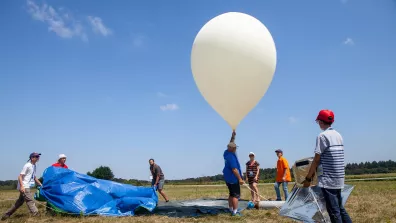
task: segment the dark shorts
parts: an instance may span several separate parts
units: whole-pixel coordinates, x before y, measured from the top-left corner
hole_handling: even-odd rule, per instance
[[[253,178],[248,178],[248,182],[249,184],[258,183],[258,180],[256,180]]]
[[[227,186],[229,190],[229,195],[232,197],[239,198],[240,196],[240,187],[239,183],[229,184],[231,183],[226,183]]]

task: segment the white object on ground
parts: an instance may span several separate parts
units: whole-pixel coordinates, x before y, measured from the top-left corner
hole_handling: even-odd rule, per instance
[[[262,209],[281,208],[280,207],[286,202],[284,201],[260,201],[258,205],[259,208]]]

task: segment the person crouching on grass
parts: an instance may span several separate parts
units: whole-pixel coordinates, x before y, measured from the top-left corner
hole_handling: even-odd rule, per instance
[[[326,204],[326,208],[329,214],[332,223],[351,223],[352,221],[342,203],[341,191],[344,186],[345,176],[343,137],[331,126],[334,121],[334,113],[330,110],[321,110],[317,116],[316,121],[322,131],[317,137],[316,140],[315,156],[305,180],[301,183],[306,187],[310,187],[312,179],[316,169],[318,180],[318,187],[321,188]]]
[[[238,201],[240,197],[240,185],[243,185],[245,183],[242,178],[242,176],[240,165],[236,153],[237,146],[234,142],[236,134],[234,130],[229,144],[227,150],[224,151],[223,156],[225,163],[223,170],[223,176],[229,191],[229,197],[228,199],[230,211],[232,212],[232,216],[242,216],[238,211]]]
[[[25,201],[32,216],[38,216],[40,215],[34,201],[33,194],[31,190],[35,185],[36,182],[40,186],[42,186],[41,182],[37,179],[36,174],[36,164],[39,160],[41,153],[34,152],[30,154],[28,162],[24,166],[18,177],[18,181],[17,188],[20,192],[19,198],[18,198],[13,206],[2,216],[1,220],[5,220],[11,216],[16,210],[22,206]]]
[[[252,198],[252,202],[255,203],[260,201],[258,193],[258,188],[257,186],[259,178],[259,168],[260,164],[255,160],[255,154],[252,152],[249,153],[250,162],[249,160],[246,164],[246,180],[249,184],[249,186],[252,191],[251,192]]]

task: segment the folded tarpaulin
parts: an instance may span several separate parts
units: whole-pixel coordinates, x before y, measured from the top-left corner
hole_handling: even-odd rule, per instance
[[[107,180],[98,179],[84,174],[79,173],[69,169],[50,166],[46,169],[43,175],[44,181],[39,194],[40,199],[45,199],[46,201],[62,211],[73,214],[113,216],[133,216],[137,209],[143,208],[152,213],[158,201],[158,197],[154,188],[150,187],[135,186],[127,184],[123,184]]]

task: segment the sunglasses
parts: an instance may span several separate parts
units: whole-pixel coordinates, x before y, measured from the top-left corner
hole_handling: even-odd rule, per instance
[[[32,156],[32,158],[40,158],[40,156]]]

